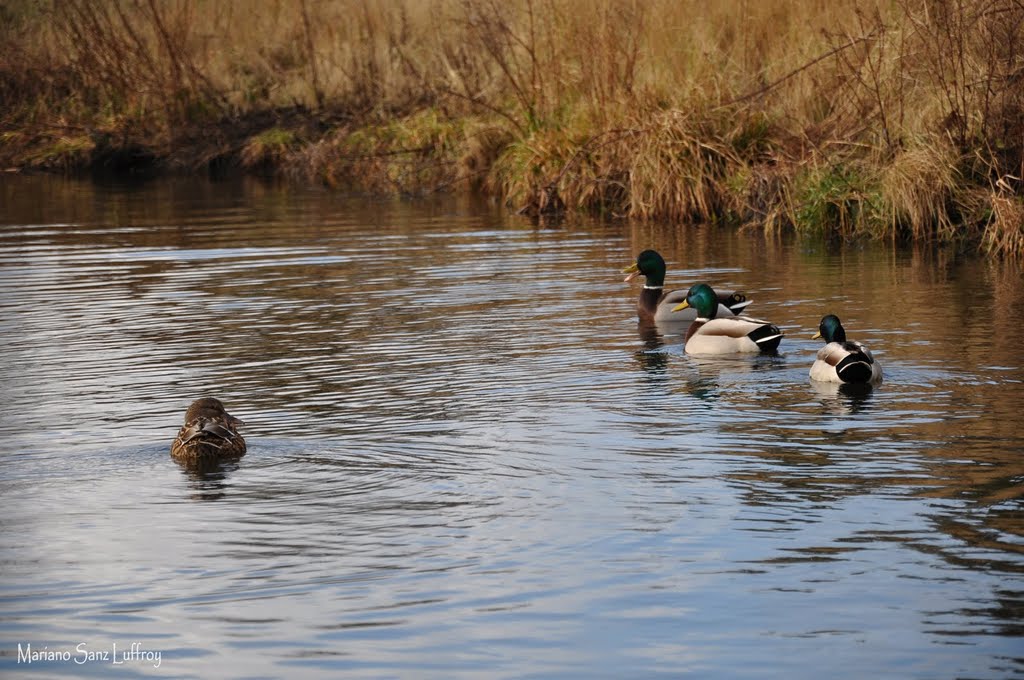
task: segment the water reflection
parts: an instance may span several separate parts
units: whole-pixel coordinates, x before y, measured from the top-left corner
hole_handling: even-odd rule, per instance
[[[874,390],[873,385],[866,383],[862,384],[836,383],[809,380],[810,387],[820,398],[822,403],[825,408],[824,412],[836,415],[851,415],[863,411],[867,406]]]
[[[190,464],[180,461],[176,461],[188,481],[189,492],[188,497],[193,500],[204,501],[213,501],[222,500],[227,494],[229,487],[228,479],[232,472],[236,471],[240,464],[238,460],[229,460],[227,461],[206,461]]]
[[[840,248],[698,228],[566,222],[551,230],[470,200],[372,202],[269,184],[174,181],[115,187],[45,178],[0,180],[0,338],[6,399],[0,406],[5,581],[0,604],[10,637],[61,648],[82,641],[152,640],[175,675],[591,675],[698,674],[731,678],[762,666],[780,674],[858,677],[900,669],[919,677],[1024,675],[1018,651],[1024,558],[1024,438],[1018,426],[1024,376],[1013,327],[1024,314],[1024,287],[1019,266],[883,244]],[[646,247],[664,254],[676,281],[710,280],[754,298],[754,316],[775,319],[787,334],[776,356],[700,358],[682,352],[684,328],[636,326],[635,291],[621,283],[620,264]],[[178,467],[167,454],[185,402],[215,392],[247,423],[245,459],[202,472]],[[805,338],[826,311],[837,311],[886,363],[886,383],[863,393],[807,379],[818,344]],[[955,292],[966,280],[977,284],[969,302]]]
[[[667,349],[662,328],[652,323],[644,323],[640,322],[637,326],[641,347],[635,354],[637,361],[646,373],[653,379],[663,379],[667,377],[668,357]]]

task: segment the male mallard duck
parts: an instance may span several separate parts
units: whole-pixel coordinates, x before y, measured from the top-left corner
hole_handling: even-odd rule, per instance
[[[216,398],[206,397],[194,401],[185,414],[185,422],[171,447],[171,456],[182,462],[193,464],[212,462],[220,459],[241,457],[246,451],[246,443],[236,429],[243,422],[227,413],[222,403]]]
[[[837,316],[830,314],[822,318],[819,327],[819,332],[814,335],[812,339],[823,338],[827,344],[817,352],[816,359],[810,370],[810,379],[818,381],[840,383],[863,384],[874,384],[882,381],[882,370],[880,364],[874,360],[869,350],[860,343],[847,340],[845,330]]]
[[[646,282],[640,294],[637,304],[638,316],[641,321],[692,321],[697,315],[696,310],[681,314],[672,314],[673,307],[685,299],[686,295],[682,290],[664,291],[664,281],[666,273],[666,263],[660,254],[653,250],[645,250],[638,255],[636,263],[621,270],[629,274],[623,281],[628,282],[642,275],[646,277]],[[719,306],[717,313],[718,317],[729,317],[738,315],[750,302],[742,293],[735,292],[730,295],[718,296]]]
[[[741,316],[733,318],[716,318],[718,297],[710,286],[702,282],[691,287],[687,293],[684,301],[672,310],[675,311],[693,307],[696,311],[696,318],[691,324],[685,336],[685,351],[689,354],[728,354],[740,352],[769,352],[777,349],[781,341],[783,334],[777,326],[764,321]]]

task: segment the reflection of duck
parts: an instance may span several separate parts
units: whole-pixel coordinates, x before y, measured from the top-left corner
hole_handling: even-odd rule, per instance
[[[882,370],[880,364],[876,362],[868,349],[858,342],[847,340],[845,330],[837,316],[829,314],[822,318],[818,331],[812,338],[823,338],[827,344],[819,350],[810,371],[810,378],[817,381],[837,383],[860,384],[876,384],[882,381]]]
[[[867,383],[856,384],[848,383],[826,382],[811,380],[809,383],[814,392],[821,398],[822,403],[826,410],[837,415],[850,415],[858,413],[868,407],[873,390],[872,385]]]
[[[624,280],[628,282],[642,275],[646,277],[646,282],[640,294],[637,304],[638,315],[641,321],[665,321],[690,322],[697,316],[696,311],[672,314],[672,308],[685,299],[686,294],[680,290],[664,291],[664,281],[666,273],[666,263],[660,254],[653,250],[645,250],[638,255],[636,263],[621,270],[629,275]],[[718,297],[719,307],[717,315],[721,317],[735,316],[751,302],[741,293],[735,292],[730,295]]]
[[[777,350],[783,335],[778,327],[765,321],[745,317],[723,318],[716,318],[718,307],[718,297],[709,285],[702,283],[691,286],[684,300],[673,311],[694,308],[697,313],[685,336],[685,351],[689,354],[727,354],[743,352],[769,352]]]
[[[171,456],[182,463],[201,466],[217,462],[221,460],[241,457],[247,451],[244,439],[236,430],[243,422],[227,413],[223,405],[218,399],[207,397],[196,400],[189,408],[185,415],[185,421],[171,447]]]
[[[227,497],[231,485],[227,481],[230,474],[239,468],[239,457],[227,459],[216,459],[200,463],[187,463],[180,460],[183,471],[188,479],[189,492],[189,499],[197,501],[217,501]]]
[[[638,350],[635,354],[636,358],[646,372],[663,376],[668,366],[668,355],[664,350],[664,339],[657,325],[651,324],[638,324],[638,336],[643,344],[643,349]]]
[[[652,351],[660,349],[665,343],[662,331],[656,324],[640,324],[638,327],[638,336],[642,343],[645,350]]]

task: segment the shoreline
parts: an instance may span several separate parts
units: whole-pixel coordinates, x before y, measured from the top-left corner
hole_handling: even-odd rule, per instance
[[[314,112],[297,109],[252,114],[181,132],[174,139],[148,140],[125,131],[74,126],[0,133],[0,169],[9,173],[47,172],[69,174],[97,173],[114,177],[151,177],[171,174],[252,175],[384,195],[419,195],[470,192],[501,200],[511,210],[534,217],[556,216],[566,213],[659,220],[679,220],[758,228],[768,233],[794,232],[850,241],[880,239],[948,245],[1003,256],[1024,255],[1024,203],[1011,192],[961,180],[959,190],[975,200],[975,224],[964,218],[958,223],[937,214],[931,219],[947,221],[945,233],[910,230],[886,222],[864,187],[887,170],[883,167],[866,168],[859,159],[819,168],[812,159],[787,158],[778,139],[761,140],[772,156],[739,158],[722,139],[691,139],[691,144],[719,152],[696,181],[681,168],[685,189],[663,197],[620,180],[639,159],[629,159],[632,142],[665,136],[664,120],[679,116],[679,111],[656,112],[647,126],[612,130],[584,139],[563,140],[548,156],[535,155],[524,169],[514,154],[524,145],[496,121],[475,117],[444,121],[435,110],[419,111],[388,123],[334,124]],[[1001,207],[1006,214],[1002,230],[1012,237],[1002,245],[985,231]],[[644,149],[652,156],[665,156],[671,143]]]
[[[74,0],[51,5],[15,0],[0,10],[0,35],[11,47],[0,61],[0,169],[125,174],[240,172],[380,194],[481,193],[533,217],[563,213],[738,225],[771,233],[815,234],[844,240],[879,239],[957,245],[999,257],[1024,255],[1024,57],[1024,7],[1012,0],[971,0],[940,10],[908,1],[864,11],[859,2],[841,2],[808,8],[805,0],[760,4],[728,1],[711,7],[691,0],[649,4],[512,1],[440,0],[373,5],[284,1],[274,13],[235,12],[234,2],[124,5],[113,0]]]

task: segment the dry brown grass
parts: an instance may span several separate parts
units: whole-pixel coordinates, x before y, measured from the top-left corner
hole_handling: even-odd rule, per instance
[[[946,140],[938,137],[929,144],[921,144],[915,148],[898,150],[888,161],[879,164],[881,168],[880,187],[884,220],[883,233],[894,237],[902,232],[909,232],[916,240],[934,239],[949,240],[955,236],[956,226],[952,216],[952,210],[958,186],[962,182],[958,169],[959,164],[958,151]]]
[[[255,10],[246,0],[68,0],[50,5],[24,0],[0,2],[0,101],[4,130],[26,132],[38,148],[10,145],[6,159],[29,164],[49,147],[60,165],[79,163],[90,154],[83,139],[148,146],[158,157],[193,159],[191,163],[232,161],[262,171],[272,169],[333,184],[354,183],[378,191],[422,191],[466,187],[502,194],[515,208],[556,191],[571,209],[655,218],[737,221],[752,226],[934,241],[975,240],[993,253],[1016,249],[1024,169],[1024,7],[1018,0],[837,0],[725,0],[713,3],[679,0],[270,0]],[[72,150],[60,139],[79,139]]]
[[[989,218],[985,226],[982,241],[983,248],[988,252],[998,254],[1024,254],[1024,201],[1019,196],[1015,196],[1003,191],[997,191],[989,194],[987,198],[991,211]]]

